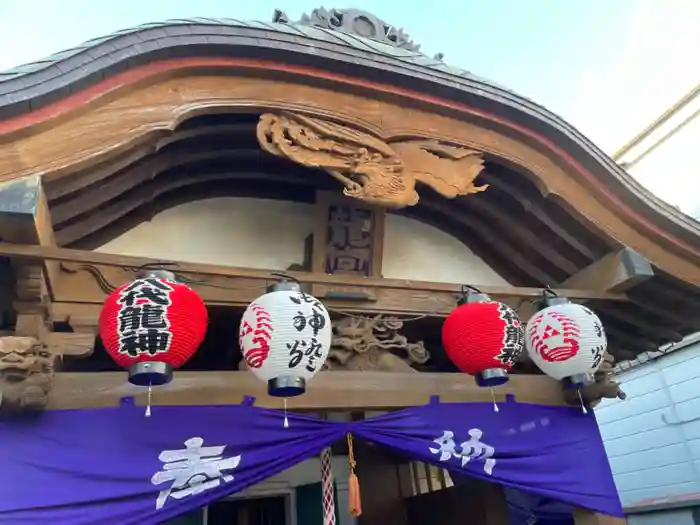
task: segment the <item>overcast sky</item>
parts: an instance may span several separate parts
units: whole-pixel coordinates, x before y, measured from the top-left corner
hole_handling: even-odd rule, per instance
[[[428,54],[443,51],[446,61],[502,84],[562,115],[610,154],[700,81],[700,65],[697,60],[700,49],[700,0],[451,0],[440,2],[417,2],[408,9],[409,3],[399,0],[356,0],[347,5],[371,11],[388,22],[407,30]],[[258,0],[244,3],[220,0],[121,0],[117,2],[99,2],[95,0],[0,0],[0,70],[31,61],[114,31],[152,21],[199,16],[270,20],[274,8],[282,8],[293,18],[320,5],[320,0]],[[700,122],[660,150],[632,172],[640,181],[660,196],[686,210],[700,206],[700,189],[691,152],[699,146]]]

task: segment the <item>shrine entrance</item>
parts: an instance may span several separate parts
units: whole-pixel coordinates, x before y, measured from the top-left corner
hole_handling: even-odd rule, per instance
[[[323,525],[320,463],[317,458],[311,458],[242,491],[191,512],[176,519],[165,522],[161,525]],[[356,525],[356,520],[347,514],[347,457],[339,454],[333,458],[333,470],[335,485],[336,525]]]
[[[276,497],[224,500],[220,501],[176,519],[165,523],[164,525],[291,525],[290,505],[289,496],[276,496]]]
[[[291,525],[289,518],[289,505],[286,496],[223,501],[210,505],[207,509],[205,525]]]

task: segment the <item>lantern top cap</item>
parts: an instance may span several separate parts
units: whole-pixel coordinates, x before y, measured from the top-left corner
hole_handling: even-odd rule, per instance
[[[486,294],[482,293],[479,289],[471,285],[462,285],[460,291],[460,298],[458,301],[458,306],[470,303],[477,302],[490,302],[490,297]]]
[[[161,264],[146,264],[136,269],[136,279],[151,278],[155,278],[172,281],[177,281],[175,273],[162,267],[169,263],[165,263]]]
[[[542,296],[540,300],[540,307],[544,308],[559,305],[571,303],[567,298],[558,296],[556,292],[552,290],[550,286],[548,286],[542,290]]]
[[[268,286],[267,291],[269,293],[279,291],[284,291],[301,292],[301,285],[297,279],[284,273],[279,273],[275,272],[270,275],[282,278],[281,280],[274,284]]]

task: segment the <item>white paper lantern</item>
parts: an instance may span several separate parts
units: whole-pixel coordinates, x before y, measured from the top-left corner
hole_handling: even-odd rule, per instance
[[[570,387],[580,387],[592,380],[592,376],[602,364],[604,353],[607,347],[607,341],[603,326],[597,315],[584,306],[572,302],[550,306],[540,311],[531,318],[526,327],[526,348],[529,355],[536,365],[546,374],[558,380],[565,380]]]
[[[322,303],[314,297],[296,290],[285,289],[271,292],[260,297],[251,303],[243,314],[239,332],[239,344],[246,362],[250,371],[263,381],[268,382],[268,391],[270,395],[281,397],[291,397],[304,393],[307,381],[317,374],[327,359],[331,343],[332,331],[331,322],[328,312]]]

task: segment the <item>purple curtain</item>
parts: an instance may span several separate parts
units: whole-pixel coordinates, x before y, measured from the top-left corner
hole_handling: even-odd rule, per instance
[[[494,412],[493,405],[486,403],[458,404],[433,404],[409,409],[356,423],[354,435],[383,445],[414,459],[439,466],[455,473],[484,479],[516,489],[616,516],[624,516],[607,458],[594,416],[572,408],[536,406],[511,402],[499,405],[500,411]]]
[[[571,507],[564,503],[544,497],[538,496],[506,487],[505,492],[508,507],[510,520],[509,525],[575,525]]]
[[[290,414],[290,427],[283,428],[283,413],[249,406],[195,407],[156,407],[151,418],[145,418],[141,408],[129,407],[48,412],[34,419],[0,421],[0,524],[27,525],[46,522],[56,525],[157,524],[239,491],[315,455],[348,432],[390,448],[413,459],[437,464],[457,473],[479,477],[531,493],[621,517],[622,512],[595,419],[572,409],[505,403],[496,414],[491,404],[433,404],[401,411],[362,422],[336,423]]]
[[[322,449],[344,436],[345,429],[316,419],[289,415],[290,428],[283,427],[283,414],[249,406],[221,407],[156,407],[151,418],[144,417],[143,410],[132,407],[47,412],[35,421],[9,421],[0,425],[0,524],[14,525],[48,523],[55,525],[146,525],[157,524],[244,489],[319,453]]]

